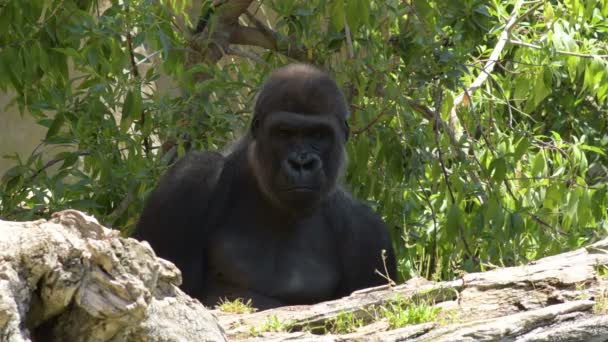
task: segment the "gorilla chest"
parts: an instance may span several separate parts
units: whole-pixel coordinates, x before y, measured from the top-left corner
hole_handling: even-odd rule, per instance
[[[269,226],[262,223],[248,222],[234,218],[217,229],[210,240],[208,262],[210,279],[248,290],[289,303],[305,303],[319,301],[330,297],[334,293],[339,281],[339,261],[336,257],[337,246],[322,219],[313,217],[293,224],[276,224]]]

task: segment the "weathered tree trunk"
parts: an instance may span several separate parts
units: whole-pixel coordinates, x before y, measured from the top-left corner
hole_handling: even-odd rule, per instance
[[[359,291],[348,297],[315,305],[286,307],[249,314],[229,314],[216,311],[217,319],[198,302],[183,294],[177,287],[181,280],[179,271],[170,263],[156,257],[147,244],[119,236],[118,232],[100,226],[94,219],[76,211],[69,210],[55,214],[49,221],[15,222],[0,221],[0,341],[224,341],[224,332],[232,340],[283,341],[287,340],[338,341],[368,340],[399,341],[608,341],[608,299],[606,278],[608,267],[608,239],[579,250],[542,259],[525,266],[499,269],[482,273],[468,274],[459,280],[435,283],[419,279],[391,288],[387,286]],[[430,308],[440,308],[434,318],[421,323],[392,328],[383,310],[395,303],[422,303]],[[350,313],[359,323],[347,331],[335,331],[336,322]]]
[[[280,341],[291,340],[348,341],[364,340],[401,341],[608,341],[608,296],[607,290],[608,238],[590,246],[575,251],[541,259],[521,267],[502,268],[482,273],[467,274],[460,280],[435,283],[417,279],[392,288],[382,287],[355,292],[350,296],[339,300],[301,307],[287,307],[244,315],[219,315],[220,324],[224,327],[230,339],[265,340]],[[408,300],[412,303],[426,303],[430,306],[442,308],[436,320],[390,330],[388,321],[378,314],[379,308],[392,302]],[[341,335],[315,335],[307,331],[319,330],[310,327],[330,327],[339,316],[353,312],[355,317],[362,318],[367,324],[350,333]],[[264,332],[276,316],[288,332]]]
[[[150,247],[133,239],[121,238],[118,232],[100,226],[96,220],[77,211],[69,210],[55,214],[52,219],[21,223],[0,221],[0,341],[20,342],[27,341],[224,341],[224,336],[214,317],[201,304],[182,293],[176,286],[181,280],[181,274],[174,265],[156,257]]]

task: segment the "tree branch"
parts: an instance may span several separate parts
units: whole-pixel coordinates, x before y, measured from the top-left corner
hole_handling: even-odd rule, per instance
[[[272,67],[258,55],[253,52],[240,49],[239,49],[235,47],[229,47],[229,49],[225,52],[230,55],[238,56],[250,59],[256,62],[269,68]]]
[[[459,124],[459,120],[457,116],[457,109],[463,102],[465,97],[475,92],[487,79],[492,72],[506,44],[509,40],[509,36],[511,31],[517,22],[520,20],[517,15],[524,1],[522,0],[518,0],[515,4],[511,14],[500,37],[489,58],[476,79],[462,92],[455,98],[453,106],[450,112],[448,125],[455,135],[453,139],[457,142],[462,134],[462,129],[458,128]],[[534,5],[539,7],[542,3]]]
[[[604,59],[608,58],[608,55],[604,54],[605,55],[598,55],[573,52],[562,50],[555,50],[555,53],[563,55],[565,55],[583,58],[597,58]],[[514,39],[509,39],[508,42],[512,44],[531,48],[536,49],[543,49],[543,47],[535,44],[529,43]]]
[[[229,44],[250,45],[257,46],[268,49],[277,50],[277,43],[273,36],[269,36],[268,34],[263,31],[256,28],[239,25],[232,29],[229,39]]]

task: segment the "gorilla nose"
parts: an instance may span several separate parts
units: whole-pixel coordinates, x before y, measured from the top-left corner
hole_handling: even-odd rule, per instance
[[[313,154],[309,153],[293,153],[288,156],[287,162],[289,167],[291,171],[302,175],[311,174],[317,171],[321,168],[321,162],[319,157]]]

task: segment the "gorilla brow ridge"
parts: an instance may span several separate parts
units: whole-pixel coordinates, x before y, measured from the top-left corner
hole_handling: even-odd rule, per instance
[[[262,87],[255,102],[254,117],[262,119],[268,114],[268,110],[275,110],[279,109],[291,112],[302,112],[301,108],[309,107],[306,112],[326,114],[331,113],[343,119],[347,119],[349,113],[345,105],[343,94],[329,75],[315,67],[307,64],[294,64],[279,69],[270,75]],[[318,105],[318,99],[323,99],[324,103]],[[322,113],[326,109],[329,113]]]

